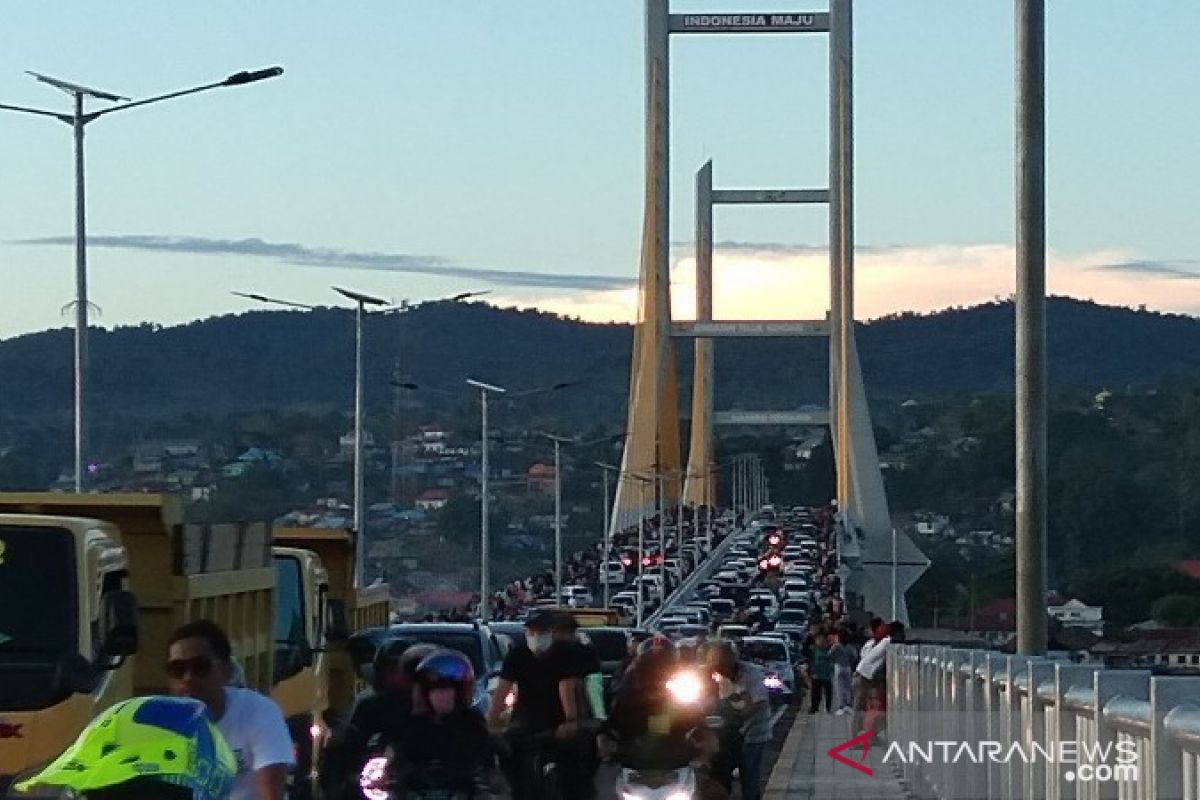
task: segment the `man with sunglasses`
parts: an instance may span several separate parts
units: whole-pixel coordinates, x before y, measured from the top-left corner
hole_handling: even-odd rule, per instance
[[[277,705],[267,697],[248,689],[229,686],[232,667],[232,652],[228,637],[218,625],[208,620],[198,620],[180,627],[170,636],[166,666],[169,688],[172,694],[202,701],[207,705],[209,716],[232,750],[238,764],[230,800],[283,800],[286,796],[286,777],[294,763],[293,746],[285,721]]]

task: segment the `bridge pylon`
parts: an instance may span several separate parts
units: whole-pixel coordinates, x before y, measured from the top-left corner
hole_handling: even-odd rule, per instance
[[[646,0],[647,186],[638,325],[635,334],[624,473],[678,473],[679,426],[672,339],[694,338],[695,356],[690,447],[681,498],[688,504],[712,503],[715,496],[714,427],[721,424],[830,425],[838,474],[837,498],[843,590],[851,606],[908,622],[904,593],[930,563],[906,535],[893,531],[854,333],[853,232],[852,0],[831,0],[829,12],[761,14],[670,14],[668,0]],[[668,215],[669,203],[668,153],[669,109],[667,81],[670,34],[726,34],[731,33],[829,33],[830,151],[828,188],[795,189],[713,189],[711,161],[700,167],[696,182],[697,320],[673,323],[670,318]],[[714,204],[825,203],[829,205],[830,309],[825,320],[714,321],[712,211]],[[724,412],[714,410],[714,337],[828,336],[830,345],[828,410]],[[626,526],[647,510],[637,507],[637,485],[621,481],[612,524]]]

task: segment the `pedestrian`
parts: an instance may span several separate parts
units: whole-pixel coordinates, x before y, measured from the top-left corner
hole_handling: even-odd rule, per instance
[[[834,695],[835,713],[840,716],[850,712],[852,708],[852,676],[857,657],[855,647],[847,641],[847,633],[842,627],[833,632],[833,643],[830,649],[830,657],[834,670]]]
[[[823,631],[816,635],[812,650],[811,670],[812,690],[809,714],[815,714],[819,709],[823,698],[826,712],[830,712],[833,670],[828,637]]]
[[[863,645],[853,679],[854,707],[855,714],[854,723],[855,730],[860,731],[874,730],[879,720],[880,692],[886,660],[887,647],[890,642],[890,627],[876,616],[871,621],[872,638]]]

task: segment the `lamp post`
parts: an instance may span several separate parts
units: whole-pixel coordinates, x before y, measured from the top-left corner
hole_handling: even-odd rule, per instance
[[[644,512],[646,506],[645,489],[647,484],[651,483],[653,479],[634,473],[627,473],[625,477],[639,481],[639,495],[640,505],[643,511],[639,518],[638,533],[638,562],[636,615],[635,628],[642,629],[644,616],[644,583],[645,551],[645,536],[646,516]]]
[[[607,566],[611,555],[612,544],[611,540],[609,494],[609,471],[620,472],[620,467],[602,462],[592,462],[601,469],[603,486],[603,501],[602,505],[603,519],[603,539],[604,543],[601,573],[604,577],[603,589],[604,607],[608,608],[610,600],[610,582],[608,578]]]
[[[540,434],[554,443],[555,490],[554,515],[555,547],[555,597],[557,602],[562,603],[562,525],[561,502],[561,444],[566,443],[573,443],[574,440],[547,433]]]
[[[354,581],[356,589],[364,585],[366,553],[365,484],[364,420],[363,324],[367,306],[385,306],[388,302],[382,299],[339,287],[332,287],[334,291],[356,303],[355,328],[354,457],[354,499],[353,504],[356,558]]]
[[[507,393],[507,389],[467,378],[467,384],[479,389],[481,405],[481,571],[480,591],[481,595],[479,613],[482,621],[488,621],[490,614],[489,589],[489,518],[488,481],[489,466],[488,459],[489,446],[488,435],[488,397],[490,393],[501,394]]]
[[[490,610],[488,601],[490,558],[488,479],[488,397],[489,393],[506,394],[511,398],[525,397],[563,389],[576,385],[578,382],[562,382],[549,386],[511,393],[505,388],[468,378],[465,383],[480,390],[481,410],[481,576],[480,587],[481,591],[480,612],[481,620],[487,622]]]
[[[74,392],[74,491],[81,494],[85,487],[87,435],[86,394],[88,362],[88,319],[89,305],[87,289],[84,148],[84,127],[103,115],[217,88],[243,85],[279,76],[284,72],[280,66],[235,73],[217,82],[135,101],[121,96],[30,71],[31,76],[70,95],[74,101],[72,113],[62,113],[41,109],[0,103],[1,110],[55,118],[72,126],[74,138],[75,194],[75,273]],[[84,110],[84,97],[123,104],[88,112]]]

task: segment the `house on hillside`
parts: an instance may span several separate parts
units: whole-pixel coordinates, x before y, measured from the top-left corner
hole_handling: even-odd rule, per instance
[[[1084,629],[1098,637],[1102,636],[1104,631],[1103,607],[1095,606],[1090,606],[1077,599],[1071,599],[1063,603],[1049,605],[1047,611],[1050,617],[1056,620],[1065,628],[1071,627]]]
[[[252,447],[244,451],[236,460],[225,465],[220,472],[226,477],[240,477],[255,466],[262,466],[275,467],[281,465],[283,461],[282,455],[277,450],[256,447]]]
[[[538,462],[529,468],[527,475],[527,488],[531,491],[546,493],[554,491],[555,481],[555,469],[553,465]]]
[[[432,488],[426,490],[419,495],[415,502],[415,507],[422,511],[428,512],[440,510],[446,506],[450,498],[451,493],[448,489],[442,488]]]

